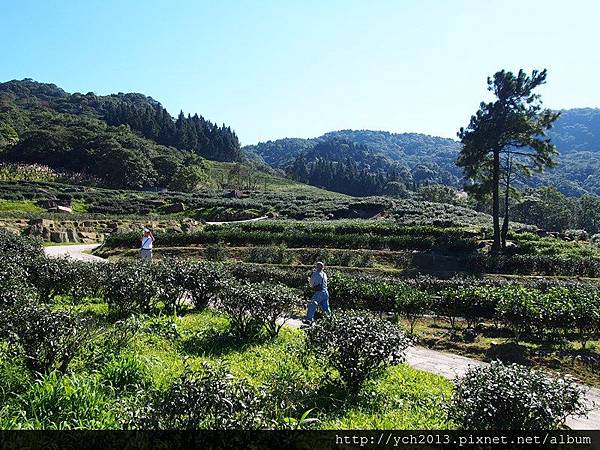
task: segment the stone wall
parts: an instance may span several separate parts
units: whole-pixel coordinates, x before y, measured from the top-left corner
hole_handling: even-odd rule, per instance
[[[68,219],[0,219],[0,229],[7,229],[17,233],[41,237],[45,241],[58,243],[69,242],[93,243],[102,241],[107,234],[122,232],[136,231],[141,233],[144,226],[148,226],[155,232],[171,231],[186,232],[193,231],[200,226],[200,222],[191,219],[175,220],[152,220],[142,223],[125,220],[101,219],[82,220]]]

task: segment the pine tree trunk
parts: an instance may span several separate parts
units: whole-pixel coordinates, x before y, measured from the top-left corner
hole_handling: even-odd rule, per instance
[[[493,220],[493,227],[494,233],[493,242],[491,250],[492,254],[497,254],[501,247],[501,239],[499,213],[499,205],[500,201],[499,196],[499,186],[500,164],[500,153],[499,149],[495,149],[493,153],[493,180],[492,178],[493,206],[492,212]]]
[[[501,232],[501,240],[502,250],[506,250],[506,244],[507,236],[509,228],[509,211],[510,191],[510,187],[512,172],[512,157],[510,154],[507,158],[506,177],[505,187],[504,206],[504,219]]]
[[[501,233],[501,245],[503,250],[506,249],[506,245],[507,235],[509,227],[509,184],[507,181],[504,203],[504,218]]]

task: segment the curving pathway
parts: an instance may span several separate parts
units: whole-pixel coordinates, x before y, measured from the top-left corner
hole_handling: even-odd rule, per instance
[[[268,216],[263,216],[255,218],[233,221],[209,221],[205,223],[208,225],[220,225],[233,224],[244,223],[260,221],[268,219]]]
[[[107,261],[103,258],[90,254],[91,251],[100,246],[100,244],[82,244],[80,245],[48,246],[44,248],[44,253],[50,257],[68,257],[77,260],[99,262],[103,262]]]
[[[406,362],[414,368],[436,374],[452,380],[465,374],[470,367],[484,366],[488,363],[462,356],[430,349],[418,346],[413,346],[406,351]],[[579,385],[587,390],[586,400],[591,410],[586,417],[569,417],[566,422],[571,429],[591,430],[600,428],[600,389],[587,386]],[[78,245],[52,246],[44,248],[46,255],[53,257],[70,257],[77,260],[103,262],[108,260],[86,253],[99,246],[99,244],[91,244],[89,245]],[[302,322],[297,318],[287,320],[286,325],[297,328],[301,328]],[[263,220],[259,218],[250,221]],[[223,224],[218,222],[214,224]]]

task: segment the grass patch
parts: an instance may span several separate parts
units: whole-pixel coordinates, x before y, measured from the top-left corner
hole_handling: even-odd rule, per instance
[[[0,212],[7,212],[11,211],[27,213],[41,213],[46,211],[37,205],[34,201],[26,200],[6,200],[0,199]]]

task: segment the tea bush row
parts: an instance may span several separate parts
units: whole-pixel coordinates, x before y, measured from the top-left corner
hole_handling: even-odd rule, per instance
[[[334,230],[312,231],[300,228],[291,228],[285,231],[272,232],[267,230],[244,230],[236,226],[219,226],[205,229],[201,231],[189,233],[164,233],[157,237],[156,246],[179,247],[194,245],[206,245],[223,243],[235,246],[245,246],[249,245],[258,246],[284,245],[291,248],[317,247],[322,248],[359,249],[419,250],[444,249],[454,251],[470,251],[476,249],[476,241],[472,238],[449,234],[415,234],[382,236],[366,232],[360,233],[337,234]],[[138,247],[139,236],[134,233],[111,234],[105,241],[106,248],[119,248]]]

